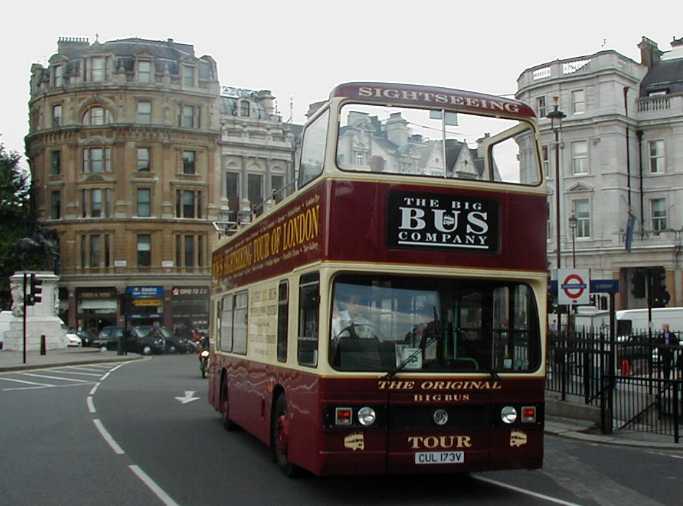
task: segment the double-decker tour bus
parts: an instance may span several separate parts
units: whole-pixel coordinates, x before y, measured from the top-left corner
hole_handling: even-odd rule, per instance
[[[381,83],[340,84],[310,117],[303,132],[296,191],[216,246],[212,262],[212,351],[208,401],[220,412],[228,430],[237,424],[271,447],[277,464],[289,475],[303,468],[317,475],[452,472],[541,467],[543,454],[546,295],[546,200],[533,110],[524,103],[507,98],[438,87]]]

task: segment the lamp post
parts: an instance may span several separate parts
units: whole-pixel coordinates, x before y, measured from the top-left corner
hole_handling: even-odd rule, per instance
[[[562,119],[566,116],[563,112],[559,110],[559,96],[553,97],[554,103],[554,109],[545,116],[551,120],[551,129],[553,130],[555,139],[555,184],[556,206],[556,260],[558,292],[560,288],[559,270],[561,266],[560,229],[560,166],[559,162],[560,158],[559,153],[560,148],[559,141],[559,136]],[[557,326],[558,338],[561,334],[561,308],[558,303]]]
[[[572,233],[572,267],[576,269],[575,252],[575,233],[577,225],[577,217],[573,211],[568,220]]]

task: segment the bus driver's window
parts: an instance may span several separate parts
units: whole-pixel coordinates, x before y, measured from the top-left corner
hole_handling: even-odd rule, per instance
[[[299,307],[298,338],[297,349],[298,363],[301,365],[311,366],[316,367],[318,359],[318,338],[319,316],[319,273],[316,272],[302,275],[300,279],[299,298]]]

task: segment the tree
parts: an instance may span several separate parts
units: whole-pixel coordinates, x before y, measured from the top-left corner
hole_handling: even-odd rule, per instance
[[[20,166],[20,155],[13,151],[7,151],[0,142],[0,308],[9,309],[11,302],[9,286],[9,277],[17,271],[26,270],[41,270],[51,268],[56,264],[55,251],[56,244],[52,233],[43,228],[37,221],[35,210],[32,204],[31,187],[28,174],[24,172]]]

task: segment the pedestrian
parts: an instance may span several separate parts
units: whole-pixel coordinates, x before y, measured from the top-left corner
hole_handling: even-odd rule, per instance
[[[674,333],[670,331],[670,327],[668,323],[664,323],[662,326],[662,332],[661,339],[662,345],[660,349],[661,358],[664,377],[668,381],[671,377],[674,354],[674,347],[678,346],[679,342],[677,337]]]

